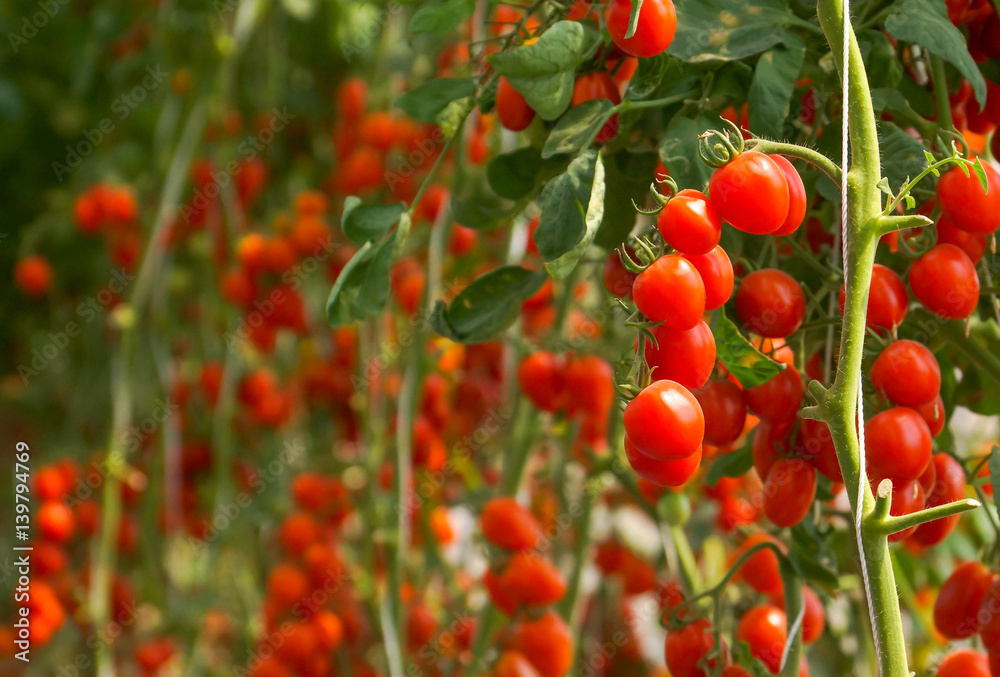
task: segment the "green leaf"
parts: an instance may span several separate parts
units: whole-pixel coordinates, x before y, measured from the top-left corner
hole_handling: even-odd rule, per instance
[[[576,154],[581,150],[589,147],[609,117],[613,104],[608,99],[594,99],[575,106],[559,119],[546,141],[542,150],[541,158],[549,158],[558,154]]]
[[[762,54],[758,61],[750,87],[748,103],[748,117],[750,128],[755,134],[773,138],[782,138],[784,123],[789,114],[794,85],[803,66],[805,54],[805,46],[796,35],[793,41],[799,43],[791,46],[777,46]]]
[[[713,323],[713,333],[716,339],[717,357],[744,388],[751,388],[765,383],[783,370],[785,365],[773,360],[759,351],[741,334],[736,326],[720,311]]]
[[[396,242],[400,228],[388,235],[382,242],[377,244],[370,240],[363,245],[341,271],[334,284],[327,301],[326,310],[328,322],[333,326],[342,326],[355,321],[373,317],[381,313],[387,301],[390,285],[390,271],[397,255]]]
[[[717,116],[701,115],[694,119],[676,116],[671,120],[661,141],[658,151],[660,157],[671,176],[678,184],[680,188],[702,189],[707,183],[712,171],[700,158],[698,151],[698,136],[708,129],[718,126],[719,122]]]
[[[345,201],[341,222],[342,229],[346,237],[357,245],[380,237],[389,231],[405,210],[405,205],[401,203],[387,204],[363,204],[360,199],[354,196],[349,196]]]
[[[994,504],[997,504],[998,496],[1000,492],[1000,446],[993,445],[988,462],[989,471],[991,484],[994,489],[993,496]]]
[[[639,15],[643,0],[630,0],[631,8],[629,23],[629,25],[624,38],[629,38],[633,37],[637,29]]]
[[[789,559],[801,578],[817,584],[830,591],[836,591],[839,586],[839,578],[836,568],[836,557],[828,538],[818,532],[815,523],[804,521],[792,528],[791,547],[788,554]]]
[[[969,52],[964,35],[949,20],[945,4],[939,0],[899,0],[892,6],[884,24],[886,31],[896,39],[917,44],[954,65],[970,83],[981,105],[985,104],[987,90],[985,80]]]
[[[480,199],[473,198],[471,199],[451,198],[452,218],[460,225],[477,230],[489,230],[502,226],[507,219],[513,218],[520,210],[520,206],[516,205],[512,208],[501,205],[489,204]]]
[[[395,104],[413,118],[422,122],[433,123],[438,122],[437,117],[453,102],[468,97],[474,96],[476,92],[476,84],[474,78],[435,78],[397,98]]]
[[[541,209],[539,224],[534,234],[535,243],[546,264],[546,268],[553,277],[558,279],[567,276],[593,241],[603,216],[605,188],[603,163],[599,155],[593,151],[587,151],[572,161],[566,172],[550,181],[540,194],[537,201]]]
[[[493,55],[489,59],[495,70],[506,78],[514,88],[524,96],[527,102],[543,120],[555,120],[566,110],[571,100],[577,66],[584,61],[584,57],[593,41],[581,23],[570,21],[560,21],[543,33],[536,42],[505,52]]]
[[[486,173],[489,184],[498,196],[512,200],[518,200],[528,197],[540,182],[562,171],[569,162],[569,158],[561,157],[550,159],[543,159],[538,149],[530,145],[513,151],[495,156],[488,164]]]
[[[511,325],[519,316],[521,304],[540,289],[547,277],[545,271],[534,271],[514,265],[505,265],[488,272],[475,280],[446,306],[441,300],[437,302],[431,317],[431,327],[441,335],[461,343],[480,343],[491,339]]]
[[[409,25],[409,32],[414,33],[425,33],[437,35],[445,34],[459,26],[462,22],[473,14],[475,3],[470,0],[432,0],[415,11]]]
[[[752,0],[736,8],[727,0],[677,0],[675,4],[677,13],[677,31],[667,53],[687,62],[725,61],[736,60],[761,53],[786,39],[789,34],[782,26],[793,18],[784,0]]]
[[[862,55],[864,63],[878,64],[878,68],[871,68],[868,73],[870,85],[873,89],[878,88],[895,88],[902,79],[904,70],[902,64],[896,55],[895,49],[883,31],[868,29],[858,33],[857,38]]]
[[[708,486],[714,486],[724,477],[740,477],[749,471],[753,466],[752,449],[750,445],[744,445],[743,447],[717,457],[712,463],[706,475],[705,482]]]
[[[604,215],[594,243],[608,250],[616,248],[624,242],[635,226],[636,212],[632,200],[641,205],[644,203],[657,166],[657,155],[651,152],[639,153],[620,151],[603,157],[605,164],[605,192]]]
[[[908,177],[914,177],[924,170],[927,165],[924,155],[926,147],[909,134],[891,122],[878,122],[879,143],[882,156],[882,174],[889,179],[890,186],[897,187],[901,186]]]

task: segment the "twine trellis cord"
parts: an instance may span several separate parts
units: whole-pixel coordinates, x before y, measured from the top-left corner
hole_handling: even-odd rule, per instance
[[[849,105],[850,65],[850,47],[852,28],[850,14],[850,0],[843,0],[842,106],[841,215],[841,238],[844,279],[848,280],[848,250],[849,246],[848,229],[849,216],[848,209],[849,134],[850,130],[848,110]],[[882,658],[879,636],[872,599],[871,586],[863,540],[864,484],[867,480],[862,379],[858,379],[856,396],[857,406],[855,419],[859,448],[859,471],[855,518],[855,531],[865,592],[877,663],[880,673]]]

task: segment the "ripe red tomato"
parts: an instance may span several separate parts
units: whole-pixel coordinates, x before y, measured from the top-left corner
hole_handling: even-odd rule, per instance
[[[793,458],[778,458],[771,466],[767,474],[763,489],[765,514],[778,527],[790,527],[802,521],[808,513],[814,502],[817,482],[815,468],[803,459]]]
[[[987,176],[989,191],[985,192],[975,172],[958,167],[953,168],[940,177],[936,188],[937,200],[945,216],[958,228],[970,233],[991,234],[1000,226],[1000,173],[988,163],[982,163]]]
[[[783,594],[783,584],[781,580],[777,555],[769,548],[764,548],[757,551],[746,560],[739,572],[744,581],[753,589],[763,594],[773,596]],[[740,546],[738,554],[742,555],[760,543],[769,542],[778,546],[781,551],[785,551],[784,546],[772,536],[762,531],[758,531],[749,535]]]
[[[964,496],[966,479],[964,471],[959,463],[947,454],[940,453],[933,456],[932,461],[935,468],[935,479],[932,489],[925,495],[925,506],[928,508],[958,500]],[[933,546],[943,541],[959,522],[959,514],[920,524],[909,540],[924,546]]]
[[[593,417],[606,417],[615,397],[614,372],[609,363],[593,354],[569,360],[564,373],[564,383],[565,393],[572,393],[572,398],[564,394],[564,400],[568,416],[574,416],[581,413]]]
[[[713,310],[722,306],[728,301],[732,294],[734,286],[734,273],[731,261],[726,253],[720,246],[716,246],[709,253],[702,255],[683,255],[696,268],[702,279],[705,289],[706,302],[705,306],[706,310]]]
[[[795,232],[803,222],[807,209],[807,196],[803,182],[797,171],[788,159],[780,155],[769,156],[781,169],[785,177],[789,192],[789,206],[788,213],[783,224],[771,235],[778,236],[786,236]]]
[[[970,649],[961,649],[948,654],[939,665],[936,677],[990,677],[991,673],[988,659],[986,655]]]
[[[633,298],[639,311],[653,322],[662,322],[664,327],[673,329],[686,330],[694,327],[701,321],[706,305],[706,297],[705,286],[698,271],[690,261],[677,255],[667,255],[656,260],[637,277],[632,289]]]
[[[58,543],[64,543],[71,538],[75,530],[76,521],[72,511],[64,503],[57,501],[45,501],[38,512],[38,523],[40,534],[44,539]]]
[[[712,251],[719,243],[721,236],[721,221],[715,209],[705,195],[698,190],[684,189],[671,198],[657,216],[657,227],[664,241],[680,253],[690,255],[705,255]],[[616,0],[628,4],[629,0]]]
[[[513,551],[533,549],[541,537],[541,527],[530,511],[516,502],[513,498],[499,497],[489,501],[483,508],[480,518],[484,537],[493,544],[503,549]]]
[[[13,277],[16,285],[21,292],[32,297],[39,297],[44,295],[51,285],[52,277],[52,267],[43,256],[31,255],[20,260],[15,264]]]
[[[501,577],[501,585],[522,604],[529,606],[544,606],[556,603],[566,594],[566,583],[560,572],[549,560],[538,554],[520,551],[511,558]]]
[[[909,278],[911,288],[917,300],[929,311],[941,317],[949,319],[963,319],[969,317],[978,303],[980,290],[979,278],[974,265],[964,251],[954,245],[942,244],[936,246],[924,254],[911,266]],[[1000,196],[1000,185],[996,191]]]
[[[751,654],[762,661],[771,672],[777,674],[780,668],[781,659],[787,638],[786,619],[784,611],[772,605],[759,605],[746,612],[738,624],[736,636],[738,640],[748,642]]]
[[[979,626],[979,634],[985,648],[991,653],[1000,653],[1000,577],[994,577],[982,598],[977,619]]]
[[[804,294],[798,282],[785,272],[775,269],[762,269],[749,274],[743,278],[736,293],[735,302],[736,315],[745,328],[754,333],[767,338],[785,338],[798,329],[805,317],[806,303]]]
[[[579,76],[575,82],[570,106],[576,106],[586,101],[603,98],[608,100],[615,105],[619,104],[621,100],[618,88],[610,74],[604,71],[596,71]],[[613,114],[597,134],[595,141],[599,143],[605,143],[611,140],[617,135],[619,126],[617,114]]]
[[[603,280],[606,290],[611,294],[619,298],[631,298],[631,290],[637,275],[625,268],[617,252],[613,251],[608,255],[603,272]],[[627,248],[626,253],[631,255],[632,250]]]
[[[536,619],[523,621],[514,630],[513,647],[527,658],[543,677],[560,677],[568,671],[572,664],[574,642],[569,628],[563,619],[553,611],[548,611]]]
[[[716,359],[716,344],[711,330],[705,322],[701,321],[689,330],[676,330],[663,327],[653,327],[652,332],[656,340],[656,345],[647,341],[644,351],[646,361],[652,371],[653,380],[667,379],[674,381],[692,390],[704,385],[714,370]]]
[[[789,421],[795,417],[802,403],[803,387],[799,372],[793,366],[787,366],[784,370],[763,384],[744,390],[744,397],[749,410],[762,419],[774,423]]]
[[[793,420],[775,423],[763,420],[755,427],[752,443],[752,454],[755,468],[759,477],[763,479],[767,477],[773,464],[780,458],[787,456],[789,451],[790,436]]]
[[[728,379],[714,379],[692,392],[701,406],[705,422],[705,443],[719,447],[727,445],[735,441],[742,433],[745,423],[747,409],[741,388]]]
[[[563,406],[565,362],[555,354],[545,351],[537,351],[525,358],[519,365],[517,375],[518,383],[522,391],[535,406],[543,411],[554,412]]]
[[[771,234],[784,224],[789,211],[789,191],[783,170],[768,156],[755,151],[746,151],[725,165],[715,170],[709,182],[709,190],[711,201],[723,219],[739,230],[754,234]]]
[[[866,325],[873,328],[891,331],[902,323],[908,311],[909,298],[904,281],[892,270],[880,264],[875,264],[872,273],[867,310]],[[844,311],[845,297],[843,285],[839,295],[839,307],[842,315]]]
[[[669,461],[658,460],[644,454],[636,448],[627,435],[625,441],[625,451],[629,463],[638,476],[658,486],[669,487],[679,487],[688,481],[698,469],[702,458],[702,449],[699,445],[697,450],[688,457]]]
[[[911,340],[898,340],[889,345],[875,360],[870,373],[873,386],[891,402],[898,405],[914,407],[931,402],[938,394],[941,382],[940,368],[932,352],[923,345]]]
[[[679,630],[671,630],[667,632],[665,642],[665,658],[667,667],[673,677],[705,677],[706,673],[700,666],[703,657],[714,648],[714,640],[710,622],[705,619],[699,619],[685,626]],[[713,659],[709,665],[716,664]]]
[[[913,408],[924,419],[928,426],[932,437],[936,437],[944,430],[946,412],[945,411],[943,401],[939,393],[935,399]]]
[[[522,94],[515,89],[504,76],[499,76],[496,96],[496,110],[497,116],[502,126],[511,131],[521,131],[528,127],[535,116],[535,112],[528,104]]]
[[[638,14],[636,30],[632,37],[626,39],[632,7],[630,0],[612,0],[606,12],[605,18],[608,30],[614,44],[623,52],[634,57],[645,58],[656,56],[666,50],[673,40],[677,23],[675,7],[672,0],[644,0]]]
[[[538,677],[539,673],[529,661],[518,651],[508,650],[503,652],[494,667],[493,674],[497,677]]]
[[[843,482],[843,479],[831,433],[828,426],[825,422],[803,418],[800,423],[795,446],[795,454],[804,458],[815,466],[818,471],[833,482]]]
[[[660,380],[653,383],[641,391],[627,406],[624,413],[624,425],[626,433],[640,452],[655,459],[667,461],[688,458],[701,446],[704,435],[704,420],[701,408],[694,396],[680,384],[667,380]]]
[[[937,233],[936,244],[952,244],[963,250],[974,264],[978,264],[985,253],[988,246],[988,235],[977,233],[969,233],[954,226],[945,216],[941,216],[936,226]],[[993,138],[1000,138],[999,134]]]
[[[996,577],[988,568],[978,561],[969,561],[958,565],[941,586],[934,605],[934,626],[945,637],[952,640],[970,638],[978,632],[980,623],[978,617],[980,608],[987,591]]]
[[[917,480],[913,480],[901,485],[893,484],[891,499],[890,514],[896,516],[906,515],[923,509],[925,505],[925,495],[921,482]],[[916,527],[912,527],[892,534],[887,538],[891,542],[896,542],[906,539],[915,531]]]
[[[895,407],[875,415],[865,425],[867,459],[869,475],[877,480],[888,478],[895,484],[903,484],[920,477],[931,458],[931,437],[928,427],[919,414],[906,407]]]

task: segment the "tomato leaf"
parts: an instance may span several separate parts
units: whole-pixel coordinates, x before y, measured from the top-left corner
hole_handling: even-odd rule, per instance
[[[490,203],[480,198],[463,199],[459,198],[452,198],[451,204],[452,216],[455,222],[466,227],[478,230],[490,230],[502,226],[508,220],[521,211],[521,207],[517,205],[511,207],[500,204]]]
[[[430,0],[432,1],[420,7],[414,14],[409,25],[409,32],[414,33],[424,33],[438,35],[445,34],[459,26],[462,22],[473,14],[475,3],[470,0]]]
[[[604,166],[599,154],[593,151],[587,151],[571,162],[566,172],[551,180],[542,191],[537,201],[542,210],[538,226],[534,234],[535,243],[545,262],[546,268],[553,277],[558,279],[568,275],[593,240],[603,217],[605,188]]]
[[[659,145],[659,156],[670,174],[681,188],[690,188],[701,189],[707,184],[712,170],[700,158],[698,152],[698,136],[708,129],[719,125],[719,120],[716,116],[701,115],[694,119],[678,115],[671,120]]]
[[[541,288],[548,275],[543,271],[533,271],[516,265],[505,265],[488,272],[476,279],[446,306],[444,302],[437,301],[430,320],[432,328],[441,335],[461,343],[478,343],[491,339],[511,325],[519,316],[521,304]]]
[[[741,448],[719,456],[713,461],[706,474],[705,481],[706,485],[714,487],[723,477],[739,477],[747,473],[754,466],[751,445],[745,445]]]
[[[536,42],[502,53],[491,56],[489,61],[499,74],[505,76],[512,86],[524,96],[528,103],[543,120],[555,120],[566,110],[571,101],[577,65],[581,64],[594,41],[582,24],[571,21],[559,21],[539,37]]]
[[[544,159],[537,148],[529,146],[495,156],[487,166],[486,174],[489,184],[498,196],[512,200],[518,200],[528,197],[541,181],[547,179],[563,170],[569,162],[569,158]]]
[[[773,360],[759,351],[742,335],[736,325],[721,312],[715,316],[713,323],[713,331],[716,341],[718,359],[745,389],[764,384],[783,370],[785,365]]]
[[[559,154],[575,154],[590,146],[601,129],[610,116],[613,105],[608,99],[593,99],[575,106],[559,119],[546,141],[540,156],[547,159]]]
[[[625,241],[635,225],[637,215],[632,200],[641,205],[645,202],[656,169],[657,157],[654,152],[636,153],[620,151],[603,157],[605,164],[605,189],[604,215],[594,241],[598,245],[608,250],[616,248]]]
[[[405,209],[405,205],[401,203],[387,204],[363,204],[360,199],[355,196],[349,196],[345,201],[341,222],[342,229],[346,237],[351,241],[357,244],[361,244],[369,240],[379,238],[391,229]]]
[[[762,54],[759,59],[750,86],[748,102],[748,120],[751,128],[757,134],[773,138],[783,138],[784,123],[789,114],[790,104],[796,81],[804,63],[805,53],[805,44],[795,35],[788,46],[776,46]]]
[[[404,94],[396,99],[395,104],[413,118],[422,122],[433,123],[438,122],[437,117],[453,102],[476,94],[476,84],[474,78],[435,78]]]
[[[388,234],[379,244],[369,240],[360,248],[340,272],[329,295],[326,306],[327,320],[333,326],[341,326],[377,315],[383,310],[387,301],[390,285],[390,271],[397,255],[396,242],[399,229]]]
[[[994,504],[997,504],[998,496],[1000,492],[1000,446],[993,445],[988,462],[989,471],[991,484],[994,489],[993,496]]]
[[[884,23],[886,31],[895,39],[916,44],[953,64],[972,86],[977,99],[981,105],[985,105],[987,90],[984,78],[969,52],[965,38],[961,31],[949,21],[945,4],[937,0],[898,0],[890,9]]]
[[[741,5],[737,12],[728,0],[677,0],[675,4],[677,15],[677,32],[667,52],[684,61],[694,63],[712,61],[726,61],[742,59],[760,53],[785,40],[790,35],[783,25],[793,18],[784,0],[752,0]]]

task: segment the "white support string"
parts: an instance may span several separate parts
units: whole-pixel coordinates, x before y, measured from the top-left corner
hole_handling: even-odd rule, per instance
[[[842,258],[845,281],[848,274],[848,184],[847,179],[849,168],[849,118],[850,48],[851,23],[850,14],[850,0],[843,0],[843,34],[842,117],[841,242],[843,254]],[[862,380],[859,378],[857,390],[857,404],[856,423],[859,446],[859,477],[856,501],[855,530],[860,562],[877,662],[880,672],[882,658],[872,599],[871,587],[863,541],[862,528],[865,493],[863,484],[867,481]]]

